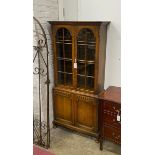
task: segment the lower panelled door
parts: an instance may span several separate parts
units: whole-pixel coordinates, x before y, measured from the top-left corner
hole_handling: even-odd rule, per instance
[[[68,92],[56,90],[54,90],[54,114],[55,120],[61,123],[73,125],[74,123],[74,117],[73,112],[74,114],[73,103],[73,94]]]
[[[87,131],[89,131],[95,133],[98,131],[98,104],[96,99],[94,98],[81,95],[76,95],[75,100],[75,126],[76,126]]]

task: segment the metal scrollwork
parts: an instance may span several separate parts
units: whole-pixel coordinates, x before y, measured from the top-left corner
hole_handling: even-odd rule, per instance
[[[38,111],[39,119],[36,119],[34,114],[33,123],[33,143],[43,147],[48,148],[50,147],[50,134],[49,115],[49,83],[50,85],[48,66],[48,53],[49,55],[48,49],[47,40],[45,32],[42,26],[38,20],[34,17],[33,18],[34,22],[33,41],[34,39],[33,46],[33,50],[34,54],[33,61],[33,73],[36,78],[37,76],[38,87],[37,87],[39,91],[37,92],[38,94],[38,100],[37,98],[38,106],[37,106],[39,113]],[[46,103],[44,103],[43,102],[41,98],[42,97],[41,90],[41,80],[42,81],[45,80],[43,84],[46,86],[47,94]],[[42,111],[42,107],[43,103],[44,105],[46,104],[47,106],[47,120],[45,121],[42,120],[42,114],[41,116]],[[42,80],[41,79],[41,77],[45,77]]]
[[[33,74],[37,75],[38,74],[43,75],[41,76],[46,76],[47,75],[47,71],[45,74],[45,70],[42,68],[35,67],[34,70]]]
[[[37,144],[38,144],[43,147],[46,147],[47,143],[46,145],[47,136],[49,131],[47,128],[47,123],[43,121],[41,122],[37,119],[36,118],[33,122],[33,126],[34,138],[34,143]],[[40,131],[40,127],[42,131],[40,135],[39,129]]]
[[[34,39],[37,44],[37,46],[41,47],[41,48],[45,47],[46,43],[46,40],[44,36],[42,36],[44,35],[36,31],[34,31],[32,32],[36,34],[34,34]],[[39,39],[38,40],[38,38],[39,38]]]

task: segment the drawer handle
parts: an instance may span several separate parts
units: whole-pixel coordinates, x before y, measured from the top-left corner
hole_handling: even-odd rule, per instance
[[[119,114],[121,112],[118,110],[115,111]]]
[[[117,140],[120,138],[120,135],[119,135],[115,137]]]
[[[121,110],[116,109],[113,105],[113,108],[119,115],[120,111]]]
[[[120,122],[121,121],[121,117],[118,113],[117,117],[117,121]]]
[[[115,119],[113,119],[113,122],[115,122]]]

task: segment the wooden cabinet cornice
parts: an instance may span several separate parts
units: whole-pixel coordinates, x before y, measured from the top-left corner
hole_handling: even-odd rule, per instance
[[[54,119],[53,123],[56,125],[60,125],[73,130],[97,137],[98,133],[98,94],[104,90],[104,80],[106,49],[107,29],[107,25],[111,22],[99,22],[83,21],[79,22],[65,21],[50,21],[52,32],[51,36],[52,38],[52,44],[54,55],[54,83],[55,85],[53,89],[54,113]]]

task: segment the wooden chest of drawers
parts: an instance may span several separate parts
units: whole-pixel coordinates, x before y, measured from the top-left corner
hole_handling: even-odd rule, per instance
[[[121,88],[117,87],[115,87],[111,86],[104,92],[99,95],[99,130],[100,148],[102,151],[103,147],[103,140],[106,139],[118,144],[121,144]]]

